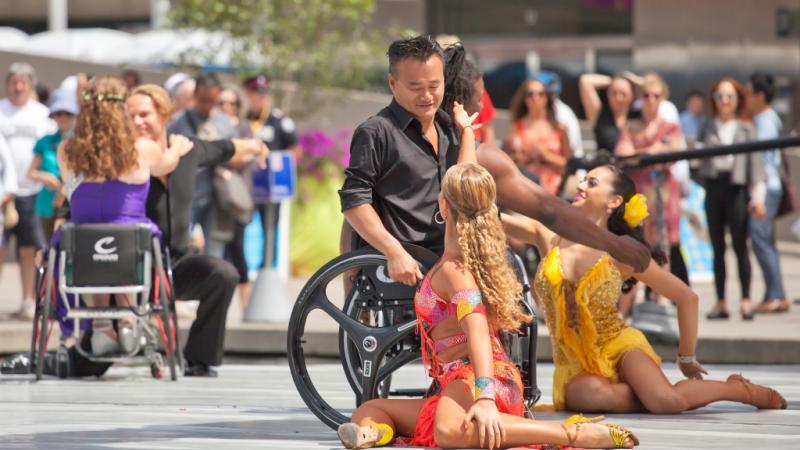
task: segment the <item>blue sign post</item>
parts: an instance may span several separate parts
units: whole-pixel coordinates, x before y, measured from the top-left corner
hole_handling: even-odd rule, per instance
[[[256,202],[261,203],[278,203],[284,200],[289,200],[294,198],[296,194],[296,165],[292,151],[277,150],[271,151],[267,168],[263,170],[258,170],[253,173],[253,191]]]
[[[288,235],[290,227],[289,218],[290,200],[295,197],[297,184],[296,167],[293,153],[289,151],[279,151],[273,150],[270,154],[267,170],[257,170],[253,176],[253,190],[254,198],[257,203],[266,205],[266,213],[262,220],[266,223],[264,241],[264,265],[257,278],[245,314],[245,321],[287,321],[291,308],[288,300],[285,279],[288,275]],[[277,207],[280,216],[275,224]]]

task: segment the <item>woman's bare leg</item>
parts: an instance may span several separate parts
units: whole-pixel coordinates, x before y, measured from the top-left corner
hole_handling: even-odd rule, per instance
[[[744,384],[738,381],[722,381],[687,379],[672,385],[666,377],[661,369],[651,358],[641,351],[632,351],[625,355],[620,364],[620,371],[621,377],[632,389],[638,398],[649,412],[659,414],[674,414],[704,406],[716,401],[734,401],[743,403],[758,402],[764,398],[754,398],[759,395],[763,397],[767,392],[766,388],[754,385],[753,389],[759,392],[752,395]]]
[[[580,375],[570,380],[565,387],[565,401],[568,410],[587,413],[629,413],[646,411],[644,407],[635,394],[630,386],[624,383],[614,383],[603,377],[591,375]]]
[[[474,402],[471,386],[466,381],[458,380],[448,384],[438,405],[434,421],[435,438],[438,445],[444,448],[480,448],[478,431],[473,421],[465,427],[463,422],[467,412]],[[506,433],[506,439],[500,443],[500,448],[523,446],[533,444],[551,444],[568,445],[570,439],[561,423],[534,420],[507,414],[500,414]],[[587,448],[609,448],[614,447],[607,427],[601,424],[585,423],[579,426],[573,425],[565,427],[575,439],[572,445]],[[633,442],[628,439],[627,446],[633,448]]]
[[[377,423],[388,424],[394,431],[396,437],[397,435],[409,437],[413,436],[414,431],[418,414],[426,399],[376,399],[365,402],[357,408],[352,415],[351,422],[355,423],[360,426],[368,426]]]

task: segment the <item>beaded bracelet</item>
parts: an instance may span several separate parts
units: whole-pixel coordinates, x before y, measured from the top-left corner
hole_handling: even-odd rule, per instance
[[[696,356],[694,355],[685,356],[681,355],[677,355],[677,363],[684,364],[691,364],[697,362]]]
[[[474,392],[474,396],[475,400],[482,399],[486,399],[495,400],[495,380],[492,378],[483,376],[485,377],[478,377],[475,379]]]

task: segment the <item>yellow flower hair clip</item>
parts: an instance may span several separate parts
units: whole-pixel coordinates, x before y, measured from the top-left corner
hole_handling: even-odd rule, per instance
[[[626,202],[625,204],[623,217],[625,221],[631,228],[635,228],[641,225],[644,220],[649,216],[647,205],[647,200],[645,196],[639,193],[637,193]]]

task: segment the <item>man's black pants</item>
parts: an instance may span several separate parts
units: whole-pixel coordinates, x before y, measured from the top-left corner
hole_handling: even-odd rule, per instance
[[[200,363],[210,366],[221,365],[224,348],[225,324],[227,313],[239,276],[236,270],[230,263],[215,257],[204,255],[192,255],[181,258],[173,267],[173,275],[175,298],[179,300],[200,300],[197,315],[190,329],[183,355],[190,364]],[[107,363],[94,363],[83,357],[74,349],[70,349],[72,376],[100,376],[111,366]],[[83,344],[87,348],[88,339],[84,339]]]

